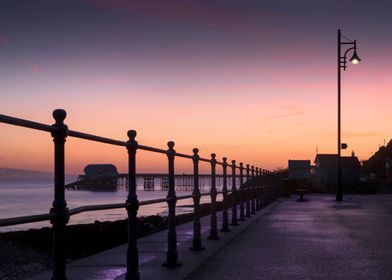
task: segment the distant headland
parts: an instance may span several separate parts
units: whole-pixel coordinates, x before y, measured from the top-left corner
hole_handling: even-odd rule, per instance
[[[20,169],[4,167],[0,167],[0,182],[6,183],[19,182],[53,182],[54,176],[55,175],[51,172],[40,171],[32,170]],[[67,174],[66,177],[66,181],[74,180],[78,176]]]

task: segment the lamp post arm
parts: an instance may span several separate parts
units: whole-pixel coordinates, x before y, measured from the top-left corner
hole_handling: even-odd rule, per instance
[[[355,44],[354,46],[346,50],[344,54],[343,58],[346,58],[347,57],[347,53],[351,50],[355,50],[356,48]]]

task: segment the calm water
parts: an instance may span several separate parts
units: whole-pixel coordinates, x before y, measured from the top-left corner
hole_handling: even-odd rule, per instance
[[[35,183],[31,184],[21,183],[0,183],[0,218],[5,218],[46,213],[50,210],[53,199],[53,186],[47,183]],[[120,190],[115,192],[66,191],[66,198],[69,209],[86,205],[98,204],[121,203],[125,201],[127,194],[126,190]],[[78,214],[71,217],[69,224],[74,224],[91,223],[97,220],[102,221],[111,221],[126,218],[126,209],[116,209],[114,210],[97,211]],[[153,214],[166,215],[167,211],[167,203],[151,204],[139,208],[138,216],[155,215]],[[152,191],[143,191],[143,183],[141,180],[138,184],[137,193],[140,201],[167,197],[167,192],[158,190]],[[24,230],[30,228],[38,228],[51,225],[47,220],[46,222],[42,222],[19,225],[0,228],[0,232],[18,230]],[[193,204],[192,199],[187,199],[178,201],[176,211],[178,213],[187,213],[192,212],[193,208],[188,206]],[[177,191],[177,196],[185,195],[192,193],[189,191]],[[203,196],[201,202],[210,202],[209,196]]]

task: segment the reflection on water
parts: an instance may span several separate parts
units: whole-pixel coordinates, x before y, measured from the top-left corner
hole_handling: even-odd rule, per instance
[[[46,183],[40,184],[39,183],[31,184],[0,183],[0,218],[5,218],[47,213],[51,207],[53,199],[53,187]],[[126,190],[122,189],[116,192],[66,191],[66,198],[69,209],[87,205],[100,204],[121,203],[125,201],[127,196]],[[126,219],[126,209],[114,209],[112,210],[98,211],[82,213],[71,217],[69,224],[73,224],[92,223],[97,220],[102,221],[111,221],[121,219]],[[167,215],[167,203],[158,203],[139,207],[138,216],[143,216],[159,214],[162,215]],[[153,191],[144,191],[142,187],[138,187],[137,194],[140,201],[162,198],[166,198],[167,192],[159,190]],[[20,230],[50,226],[49,220],[44,222],[18,225],[0,228],[0,231],[7,231]],[[176,207],[176,213],[188,213],[193,211],[193,207]],[[177,202],[177,206],[187,206],[193,205],[192,199],[184,199]],[[191,194],[191,191],[177,191],[177,196]],[[201,203],[210,202],[210,196],[202,196]]]

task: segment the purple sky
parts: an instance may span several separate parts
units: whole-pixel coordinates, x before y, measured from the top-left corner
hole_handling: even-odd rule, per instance
[[[120,1],[99,0],[56,1],[0,1],[0,113],[51,123],[50,114],[53,109],[61,107],[69,112],[68,123],[72,128],[123,139],[126,130],[136,128],[143,143],[164,147],[167,140],[172,139],[186,152],[197,145],[206,156],[212,152],[270,168],[287,165],[287,158],[314,158],[316,145],[323,153],[334,153],[336,145],[336,44],[338,27],[349,39],[358,39],[358,54],[363,60],[359,66],[350,66],[343,74],[343,140],[349,143],[349,154],[353,148],[362,159],[368,158],[385,139],[391,139],[390,125],[392,118],[388,104],[391,104],[391,55],[392,39],[390,35],[392,2],[386,1]],[[37,148],[22,146],[18,131],[1,125],[2,135],[8,135],[0,141],[0,165],[31,167],[32,162],[22,163],[22,153],[38,154]],[[49,157],[37,165],[41,170],[50,166]],[[81,164],[75,157],[70,168],[78,171]],[[87,162],[105,160],[94,157],[93,153],[85,156]],[[11,142],[25,148],[10,151]]]

